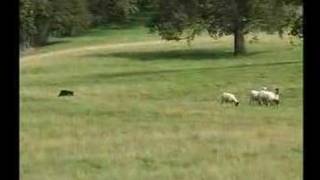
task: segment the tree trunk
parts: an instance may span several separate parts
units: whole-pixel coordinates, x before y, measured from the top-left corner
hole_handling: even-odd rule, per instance
[[[278,32],[278,34],[281,40],[282,38],[283,40],[283,30],[281,28]]]
[[[244,33],[240,30],[242,29],[236,29],[234,32],[234,55],[245,54],[246,52],[245,46],[245,42]]]
[[[48,40],[49,34],[50,22],[47,20],[43,20],[45,21],[39,21],[42,23],[39,23],[38,28],[38,32],[35,36],[34,34],[33,42],[33,46],[41,46],[46,45],[46,44]]]

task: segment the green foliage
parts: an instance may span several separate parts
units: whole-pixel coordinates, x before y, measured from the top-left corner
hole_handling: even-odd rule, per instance
[[[21,0],[20,3],[20,9],[21,7],[20,14],[20,29],[19,33],[20,39],[20,44],[22,49],[31,45],[32,38],[31,37],[35,34],[37,30],[35,26],[35,16],[34,5],[32,1],[33,0]]]
[[[110,23],[125,23],[130,22],[135,14],[140,11],[153,11],[153,13],[147,13],[143,16],[152,16],[151,20],[146,23],[152,31],[157,31],[162,38],[168,40],[177,40],[185,39],[190,43],[193,39],[203,31],[207,31],[212,37],[217,38],[225,35],[234,34],[237,29],[243,34],[254,31],[266,31],[271,33],[278,31],[280,35],[286,30],[290,30],[290,35],[298,36],[302,37],[302,17],[301,12],[297,11],[297,7],[302,5],[301,0],[191,0],[187,1],[183,0],[20,0],[20,18],[21,22],[20,31],[20,45],[23,47],[42,45],[46,44],[49,36],[74,36],[88,29],[90,25],[100,25]]]
[[[90,22],[89,21],[89,13],[87,9],[87,4],[85,0],[55,0],[55,1],[52,5],[54,10],[53,15],[53,17],[52,30],[55,35],[68,36],[72,36],[78,34],[89,27]]]
[[[114,22],[122,22],[126,20],[129,16],[129,15],[134,13],[138,11],[137,6],[137,0],[90,0],[89,3],[89,8],[91,15],[91,21],[96,25],[109,23]]]
[[[151,31],[158,31],[160,36],[164,39],[169,40],[179,40],[183,39],[192,40],[194,36],[200,33],[202,29],[203,25],[203,21],[201,18],[201,13],[196,0],[187,1],[179,0],[161,0],[157,2],[157,7],[156,5],[157,12],[154,17],[148,25],[151,27]]]
[[[87,9],[86,0],[67,0],[69,1],[61,0],[20,0],[20,24],[21,22],[20,31],[20,45],[23,47],[43,45],[47,43],[48,38],[50,34],[59,35],[74,35],[78,33],[87,28],[89,24],[88,17],[88,13]]]
[[[50,3],[48,0],[20,0],[20,8],[21,6],[20,15],[20,20],[21,24],[20,29],[20,44],[22,44],[25,46],[36,45],[45,43],[48,33],[48,26],[52,12],[51,10]]]
[[[297,6],[292,4],[287,4],[283,1],[279,0],[192,0],[188,1],[178,0],[159,0],[157,3],[157,9],[158,13],[154,16],[150,26],[152,31],[157,31],[162,38],[168,40],[176,40],[185,39],[192,40],[195,36],[199,34],[204,30],[208,31],[211,36],[215,38],[225,35],[233,34],[237,31],[240,31],[243,35],[253,31],[264,31],[272,33],[278,31],[282,32],[284,28],[288,27],[290,20],[296,17]]]
[[[50,25],[52,20],[53,14],[53,9],[51,3],[53,2],[49,0],[33,0],[35,5],[35,9],[34,11],[36,12],[35,17],[35,27],[37,28],[37,32],[36,33],[33,37],[32,41],[32,45],[36,46],[41,45],[39,46],[46,44],[50,31]]]
[[[303,38],[303,30],[302,19],[303,17],[301,16],[299,17],[295,20],[291,26],[291,29],[289,33],[290,35],[300,37],[298,38]]]
[[[152,1],[148,0],[69,0],[20,0],[20,5],[21,9],[20,14],[21,25],[20,30],[20,45],[22,48],[32,46],[41,46],[46,44],[49,36],[59,37],[68,36],[73,36],[81,33],[89,28],[91,24],[96,25],[100,25],[108,23],[123,23],[130,19],[130,16],[139,11],[139,9],[148,9]]]

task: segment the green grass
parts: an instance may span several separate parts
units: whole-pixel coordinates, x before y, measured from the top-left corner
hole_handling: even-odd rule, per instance
[[[41,59],[31,59],[21,62],[20,69],[21,125],[20,129],[21,161],[21,177],[25,180],[62,180],[113,179],[117,180],[130,179],[136,180],[147,179],[173,179],[196,180],[203,179],[226,180],[302,180],[302,46],[291,47],[286,39],[281,40],[274,36],[263,35],[258,43],[246,45],[250,54],[234,58],[232,54],[232,39],[228,37],[216,40],[201,38],[195,41],[190,48],[184,43],[171,43],[152,46],[142,46],[107,49],[45,57]],[[44,52],[104,43],[116,43],[154,40],[158,38],[153,35],[145,35],[146,29],[140,28],[117,30],[96,29],[82,37],[70,38],[68,43],[49,46],[38,50]],[[281,92],[281,105],[277,108],[252,106],[248,105],[248,91],[262,86],[279,87]],[[217,99],[224,90],[234,93],[240,98],[240,107],[220,105]],[[76,96],[68,98],[57,98],[60,89],[73,89]]]

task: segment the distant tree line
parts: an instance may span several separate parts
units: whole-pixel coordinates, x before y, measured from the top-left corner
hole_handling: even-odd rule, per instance
[[[50,36],[60,37],[77,35],[92,27],[112,23],[122,23],[127,21],[131,16],[147,7],[152,7],[153,14],[150,21],[147,24],[151,30],[158,32],[161,37],[167,40],[175,40],[186,39],[190,41],[203,30],[207,30],[212,37],[218,37],[227,34],[233,34],[235,37],[235,48],[237,52],[245,51],[243,35],[253,30],[273,32],[277,30],[280,34],[285,28],[290,29],[290,34],[296,36],[302,37],[302,13],[298,14],[302,4],[301,0],[187,0],[189,1],[181,0],[20,0],[20,45],[21,49],[33,46],[41,46],[46,45]]]
[[[76,34],[84,30],[88,27],[89,23],[89,15],[87,5],[85,0],[20,0],[20,47],[39,46],[45,45],[47,43],[49,35],[64,36],[71,36]]]
[[[32,46],[41,46],[47,44],[49,36],[55,36],[59,37],[64,36],[72,36],[77,35],[82,32],[93,26],[99,25],[112,22],[121,22],[128,18],[132,14],[138,11],[138,5],[142,6],[149,1],[147,0],[20,0],[20,45],[21,49]]]

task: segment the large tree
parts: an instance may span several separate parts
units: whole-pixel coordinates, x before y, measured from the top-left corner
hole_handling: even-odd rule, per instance
[[[289,34],[295,36],[300,37],[298,38],[303,38],[303,15],[302,10],[303,12],[302,4],[302,0],[284,0],[286,4],[296,6],[300,7],[298,8],[298,13],[293,14],[293,17],[290,18],[288,23],[290,28],[290,30]]]
[[[157,13],[154,17],[151,24],[151,28],[159,33],[162,38],[168,40],[177,40],[186,39],[189,41],[193,40],[195,36],[206,30],[211,36],[216,38],[225,35],[234,35],[234,55],[242,54],[246,52],[245,43],[245,35],[252,31],[282,32],[284,28],[288,26],[288,19],[292,19],[292,16],[296,14],[297,8],[295,4],[287,3],[283,0],[187,0],[156,0],[157,9]]]
[[[32,0],[22,0],[24,1],[20,1],[20,27],[19,31],[20,45],[20,49],[25,49],[23,48],[31,46],[32,38],[35,34],[36,33],[35,20],[35,14],[34,10],[35,8],[33,3]]]
[[[46,44],[51,33],[55,33],[55,35],[73,35],[88,27],[88,13],[87,9],[86,0],[24,0],[20,0],[20,47],[39,46]]]
[[[48,33],[48,25],[50,22],[50,17],[51,13],[50,2],[47,0],[20,0],[20,45],[24,47],[29,47],[27,46],[42,44],[46,41]]]

